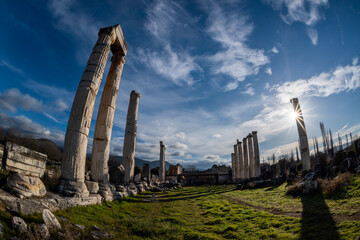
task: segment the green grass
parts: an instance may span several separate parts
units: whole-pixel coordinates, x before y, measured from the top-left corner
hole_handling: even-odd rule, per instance
[[[67,221],[62,223],[70,231],[74,231],[70,224],[79,224],[87,226],[82,236],[85,240],[94,225],[112,234],[115,239],[356,239],[360,232],[360,221],[356,218],[360,212],[359,177],[354,177],[347,189],[347,199],[325,199],[321,193],[311,197],[293,198],[285,194],[287,186],[283,185],[275,187],[240,191],[235,189],[234,185],[192,187],[179,189],[164,193],[157,193],[157,202],[150,202],[150,192],[120,201],[108,202],[98,205],[71,208],[54,212],[59,217],[66,217]],[[0,221],[5,223],[7,233],[6,237],[14,233],[8,228],[9,216],[2,212],[0,216]],[[34,221],[41,222],[41,217],[38,213],[24,218],[26,222]]]

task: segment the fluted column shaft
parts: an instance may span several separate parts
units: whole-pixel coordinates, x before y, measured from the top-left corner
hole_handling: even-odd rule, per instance
[[[310,170],[311,166],[310,161],[310,155],[309,151],[308,140],[305,125],[304,120],[300,106],[297,98],[294,98],[290,100],[294,110],[297,114],[297,116],[296,120],[299,137],[299,143],[300,147],[301,158],[303,162],[303,169],[306,170]]]
[[[125,169],[125,173],[124,182],[127,183],[132,182],[134,175],[135,159],[134,161],[136,144],[137,123],[138,107],[139,103],[140,95],[139,93],[133,90],[130,95],[130,98],[128,110],[126,127],[125,132],[123,152],[123,165]]]
[[[253,141],[254,149],[255,165],[255,176],[258,177],[261,175],[261,171],[260,158],[259,147],[257,135],[257,131],[252,131]]]
[[[248,141],[249,154],[250,170],[250,177],[254,177],[256,176],[255,171],[255,161],[254,156],[253,143],[252,136],[250,133],[247,137]]]
[[[111,44],[115,41],[115,35],[114,31],[102,31],[99,35],[98,40],[94,47],[89,59],[76,93],[70,114],[65,139],[61,173],[63,179],[71,181],[82,182],[84,181],[86,155],[89,130],[96,96],[99,88],[110,49]]]
[[[165,180],[165,174],[166,170],[165,163],[165,148],[166,150],[165,146],[161,140],[160,142],[160,157],[159,172],[159,176],[160,182],[164,182]]]
[[[236,181],[236,174],[235,159],[235,154],[233,153],[231,153],[232,169],[232,182],[235,183]]]
[[[102,95],[98,112],[95,129],[92,152],[91,173],[92,179],[95,181],[104,182],[108,182],[108,163],[110,147],[110,143],[113,124],[114,114],[116,106],[117,98],[121,76],[123,68],[125,61],[125,57],[115,53],[111,59],[111,64],[110,68]]]
[[[240,176],[239,178],[242,179],[244,179],[244,164],[242,147],[242,143],[238,140],[237,141],[238,152],[239,160]]]
[[[237,145],[235,145],[237,144],[233,145],[234,151],[235,167],[235,173],[236,179],[239,179],[240,177],[240,172],[239,157]]]
[[[249,178],[250,174],[249,176],[249,169],[248,154],[247,143],[247,139],[245,138],[243,138],[243,147],[244,163],[244,174],[245,172],[244,178]]]

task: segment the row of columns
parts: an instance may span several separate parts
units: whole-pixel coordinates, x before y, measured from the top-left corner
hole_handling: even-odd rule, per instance
[[[257,133],[258,132],[254,131],[249,134],[245,139],[244,137],[242,142],[237,139],[237,144],[234,145],[234,153],[231,154],[232,166],[232,172],[233,182],[236,182],[240,180],[252,178],[259,177],[261,173],[260,164],[260,159]]]
[[[110,148],[110,144],[114,115],[121,76],[128,48],[120,26],[119,24],[114,26],[100,29],[98,35],[98,39],[93,49],[77,90],[71,110],[65,137],[63,158],[62,163],[60,187],[59,188],[60,192],[69,195],[81,197],[86,197],[90,194],[85,184],[85,166],[88,137],[95,101],[101,82],[108,56],[111,50],[113,55],[111,59],[111,64],[102,95],[98,112],[95,129],[92,152],[91,167],[91,179],[99,183],[99,188],[106,192],[109,186],[108,163]],[[123,164],[125,168],[125,183],[129,183],[132,179],[134,174],[134,158],[136,142],[137,120],[138,105],[140,96],[136,91],[131,91],[124,139],[123,158]]]

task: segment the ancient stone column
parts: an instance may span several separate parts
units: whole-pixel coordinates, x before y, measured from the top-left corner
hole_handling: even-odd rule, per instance
[[[234,147],[234,152],[235,166],[235,172],[236,180],[237,182],[240,177],[240,172],[239,157],[238,149],[236,144],[232,146]]]
[[[250,177],[249,170],[248,152],[247,145],[247,139],[245,138],[243,138],[243,147],[244,163],[244,178],[248,178],[247,179]]]
[[[310,165],[310,156],[309,152],[308,141],[304,120],[300,106],[297,98],[292,98],[290,101],[296,114],[297,114],[296,120],[299,137],[299,145],[301,156],[301,158],[303,162],[303,170],[310,170],[311,166]]]
[[[91,176],[93,181],[97,181],[101,183],[107,183],[109,178],[108,173],[108,162],[109,156],[111,135],[112,131],[113,121],[116,104],[120,81],[122,71],[125,60],[125,57],[118,53],[112,57],[111,61],[112,61],[105,85],[102,95],[99,108],[97,117],[92,150],[91,172]]]
[[[249,132],[249,135],[247,137],[248,141],[249,155],[250,174],[250,178],[252,178],[256,176],[255,171],[255,161],[254,156],[253,143],[252,136]]]
[[[148,164],[144,164],[143,167],[143,175],[147,180],[148,183],[150,183],[151,179],[151,172],[150,165]]]
[[[258,177],[261,175],[260,157],[258,141],[257,135],[257,131],[252,131],[253,140],[254,150],[255,166],[255,176]]]
[[[111,45],[115,40],[115,33],[111,28],[106,31],[100,29],[98,41],[94,47],[89,59],[76,93],[70,114],[66,133],[65,137],[64,148],[62,163],[62,179],[69,182],[60,185],[60,191],[66,194],[81,196],[88,196],[89,193],[84,183],[85,164],[88,136],[95,100],[99,88]]]
[[[134,161],[135,153],[136,142],[137,122],[138,106],[140,97],[139,93],[133,90],[130,95],[129,107],[128,108],[127,121],[125,131],[124,143],[123,152],[123,165],[125,169],[125,173],[124,182],[127,183],[132,182],[134,176],[134,172],[135,160]]]
[[[159,176],[160,182],[164,182],[165,180],[166,167],[165,166],[165,148],[166,150],[165,146],[161,140],[160,143],[160,157],[159,172]]]
[[[232,169],[232,182],[235,183],[236,181],[236,174],[235,159],[235,154],[233,153],[231,153]]]
[[[242,179],[244,179],[244,163],[242,149],[242,144],[237,138],[237,144],[238,150],[239,160],[240,176],[239,178]]]
[[[98,92],[110,49],[114,52],[120,52],[124,56],[126,55],[128,48],[119,24],[111,27],[100,29],[97,42],[95,45],[91,54],[77,90],[70,114],[66,133],[65,137],[64,148],[62,163],[61,179],[59,189],[63,194],[81,197],[87,197],[89,193],[84,182],[86,154],[89,129],[93,112],[95,99]]]

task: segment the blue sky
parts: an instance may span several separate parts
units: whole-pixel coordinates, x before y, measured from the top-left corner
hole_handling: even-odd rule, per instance
[[[120,24],[129,47],[121,81],[114,121],[111,145],[112,154],[122,155],[124,129],[130,92],[134,89],[141,93],[139,109],[136,157],[156,161],[159,156],[159,141],[163,140],[167,147],[167,161],[206,168],[214,164],[230,164],[230,155],[237,138],[241,139],[254,130],[258,131],[262,159],[274,153],[278,155],[289,153],[297,144],[297,132],[289,99],[298,96],[302,108],[309,137],[320,137],[319,121],[323,121],[326,128],[331,128],[335,136],[338,131],[342,137],[347,133],[358,134],[360,129],[360,62],[360,1],[299,0],[229,1],[133,1],[92,1],[54,0],[50,1],[21,1],[4,1],[0,1],[0,26],[3,34],[0,40],[0,125],[6,128],[16,127],[25,133],[37,137],[48,138],[62,146],[73,98],[100,28]],[[99,102],[102,93],[100,89],[96,102],[91,127],[88,150],[90,152]],[[108,61],[103,80],[103,84],[110,65]]]

